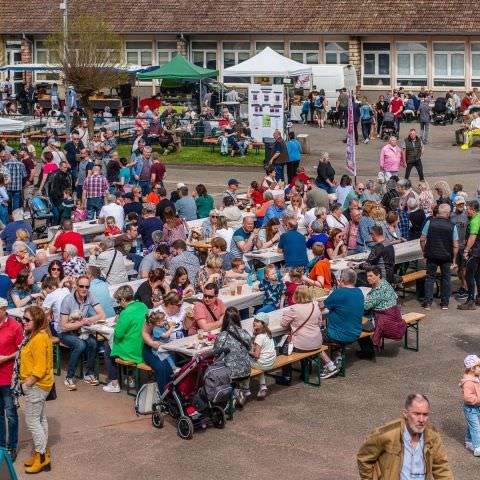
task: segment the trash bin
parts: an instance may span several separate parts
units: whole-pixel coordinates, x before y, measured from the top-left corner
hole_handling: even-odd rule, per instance
[[[270,137],[263,137],[262,140],[264,144],[265,155],[264,162],[264,166],[266,166],[270,160],[273,153],[273,146],[275,142],[274,138]]]
[[[307,154],[310,153],[310,146],[309,135],[307,134],[298,134],[296,139],[300,142],[303,154]]]

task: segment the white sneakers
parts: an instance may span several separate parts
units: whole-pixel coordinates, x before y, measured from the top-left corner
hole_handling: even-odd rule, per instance
[[[104,392],[111,393],[119,393],[120,391],[120,387],[117,383],[117,385],[115,385],[111,382],[108,383],[108,384],[102,387]]]

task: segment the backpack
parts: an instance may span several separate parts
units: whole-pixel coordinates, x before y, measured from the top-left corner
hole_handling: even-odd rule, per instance
[[[204,377],[203,394],[207,400],[213,403],[220,403],[228,401],[231,389],[231,369],[226,365],[224,357],[220,357],[205,370]]]
[[[137,416],[144,415],[148,415],[152,413],[153,408],[152,408],[154,404],[158,404],[160,401],[160,396],[157,383],[153,382],[144,384],[139,390],[136,397],[135,402],[135,412]]]

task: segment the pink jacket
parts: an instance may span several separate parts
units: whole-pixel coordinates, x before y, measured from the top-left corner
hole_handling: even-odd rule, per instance
[[[284,310],[281,322],[281,326],[285,328],[289,327],[290,333],[299,330],[293,336],[293,342],[294,346],[302,350],[313,350],[319,348],[322,344],[322,335],[320,329],[322,322],[322,315],[317,302],[313,303],[297,304],[290,306]],[[310,317],[303,327],[301,326],[307,319],[311,313]],[[312,307],[313,305],[313,314]]]
[[[460,387],[462,388],[463,392],[463,399],[465,404],[475,406],[480,406],[480,378],[474,375],[465,374],[460,383]]]
[[[382,171],[393,172],[398,172],[403,162],[402,155],[402,149],[398,146],[393,147],[389,144],[387,144],[381,149],[380,156],[380,168]]]

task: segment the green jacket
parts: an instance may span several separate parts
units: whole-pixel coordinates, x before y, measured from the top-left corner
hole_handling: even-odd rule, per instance
[[[132,301],[120,314],[114,332],[114,340],[111,355],[126,361],[131,361],[137,363],[143,363],[143,357],[142,352],[143,348],[142,329],[145,322],[145,317],[148,312],[148,308],[144,303],[137,301]]]
[[[402,433],[405,426],[404,419],[398,419],[384,425],[371,432],[357,454],[357,461],[361,480],[399,480],[403,462],[403,446]],[[439,432],[433,427],[428,425],[423,432],[425,441],[424,452],[426,471],[425,480],[455,480],[449,466],[445,450]]]

